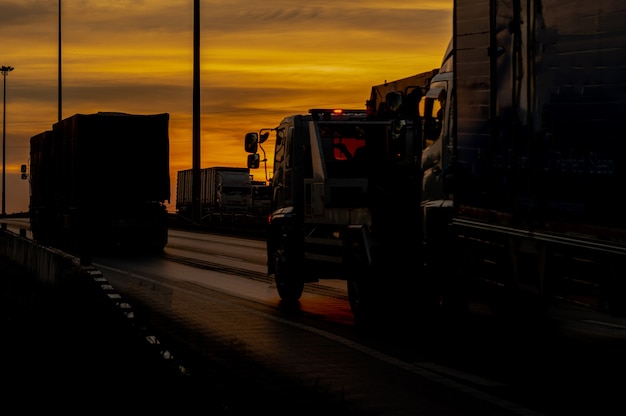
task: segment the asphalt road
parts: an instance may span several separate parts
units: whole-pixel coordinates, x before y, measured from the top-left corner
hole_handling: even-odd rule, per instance
[[[0,361],[3,404],[9,411],[23,414],[34,411],[61,411],[66,414],[79,413],[134,411],[146,413],[170,410],[182,414],[247,415],[264,410],[276,415],[293,415],[295,407],[301,415],[337,412],[336,404],[320,399],[314,392],[300,391],[295,385],[283,392],[269,391],[270,387],[253,383],[246,376],[247,368],[244,362],[238,368],[225,368],[218,362],[193,365],[191,357],[175,357],[172,351],[179,349],[165,343],[139,317],[129,318],[127,310],[123,310],[93,282],[84,280],[69,282],[61,287],[45,287],[17,265],[5,258],[0,258],[0,304],[2,309],[0,354],[4,359]]]
[[[0,352],[4,358],[0,370],[5,379],[3,395],[13,410],[16,405],[27,410],[85,411],[85,402],[95,410],[162,411],[167,408],[183,414],[202,412],[217,415],[247,414],[265,411],[278,415],[302,415],[323,413],[351,415],[342,402],[305,386],[287,385],[265,373],[259,379],[254,363],[232,360],[228,363],[196,359],[192,354],[183,354],[185,339],[178,343],[171,338],[165,338],[151,323],[164,324],[165,319],[156,315],[145,316],[146,309],[133,309],[133,318],[94,281],[73,281],[61,287],[43,287],[21,269],[5,259],[0,259],[0,292],[2,308],[2,340]],[[589,414],[621,412],[626,408],[621,399],[625,384],[622,380],[626,365],[623,359],[623,325],[612,325],[585,311],[585,315],[559,320],[545,328],[551,336],[544,336],[537,326],[526,331],[511,332],[511,322],[474,328],[466,338],[450,337],[453,342],[440,344],[440,354],[468,365],[481,366],[481,357],[487,357],[508,375],[517,395],[525,395],[531,408],[543,409],[544,414]],[[567,330],[568,338],[553,337],[555,329]],[[586,335],[591,329],[598,334],[592,338]],[[546,377],[548,367],[553,377]]]

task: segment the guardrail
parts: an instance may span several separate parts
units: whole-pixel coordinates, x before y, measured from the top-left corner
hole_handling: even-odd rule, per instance
[[[75,275],[81,271],[81,266],[80,259],[64,252],[53,248],[44,246],[21,235],[8,230],[6,223],[2,223],[0,230],[0,255],[13,261],[23,267],[29,272],[35,275],[39,282],[48,285],[56,285]]]

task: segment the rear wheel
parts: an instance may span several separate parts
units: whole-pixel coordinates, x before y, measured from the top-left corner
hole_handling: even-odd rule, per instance
[[[279,296],[283,301],[291,303],[298,301],[302,295],[304,287],[304,280],[298,272],[298,268],[286,249],[284,245],[280,244],[273,252],[273,258],[275,278],[275,282]]]
[[[370,326],[376,315],[377,315],[376,304],[380,302],[380,297],[375,287],[376,274],[373,267],[369,262],[362,243],[362,239],[356,238],[350,244],[349,253],[347,257],[346,268],[347,286],[350,308],[357,324]]]
[[[373,286],[371,278],[366,271],[359,276],[353,275],[347,280],[347,288],[350,307],[356,323],[362,325],[368,325],[372,323],[375,315]]]
[[[604,273],[608,274],[607,283],[602,285],[600,289],[604,289],[603,295],[606,308],[611,315],[618,317],[626,317],[626,283],[621,279],[622,275],[618,273],[614,268]]]

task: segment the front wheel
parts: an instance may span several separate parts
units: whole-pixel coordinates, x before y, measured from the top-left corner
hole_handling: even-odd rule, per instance
[[[301,275],[299,275],[294,259],[292,259],[283,245],[280,245],[272,254],[274,264],[275,282],[279,296],[284,301],[290,303],[294,303],[298,301],[302,295],[304,287],[304,281]]]

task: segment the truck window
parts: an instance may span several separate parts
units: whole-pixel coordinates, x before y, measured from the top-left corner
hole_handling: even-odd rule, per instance
[[[285,162],[286,168],[291,168],[292,161],[291,154],[292,140],[293,142],[294,127],[290,126],[287,132],[287,136],[288,138],[285,143],[285,149],[284,154],[286,159]]]
[[[443,112],[443,108],[439,100],[431,98],[422,99],[422,103],[424,113],[423,122],[424,142],[424,147],[428,147],[435,141],[438,139],[441,133]]]
[[[357,138],[335,138],[333,141],[333,160],[350,160],[354,158],[355,153],[356,149],[365,146],[365,140]]]
[[[272,180],[274,184],[284,184],[284,170],[285,168],[283,163],[282,163],[285,156],[285,137],[284,137],[286,130],[284,126],[276,130],[276,138],[275,152],[274,161],[275,159],[274,167],[274,172]]]
[[[360,177],[366,174],[368,165],[377,161],[370,159],[370,155],[384,161],[385,156],[384,152],[378,154],[374,151],[367,151],[372,146],[380,150],[387,148],[387,134],[386,127],[381,124],[342,123],[338,124],[319,125],[327,173],[330,177]]]
[[[285,133],[285,129],[277,129],[276,134],[275,157],[275,168],[282,162],[285,155],[285,141],[284,137]]]

